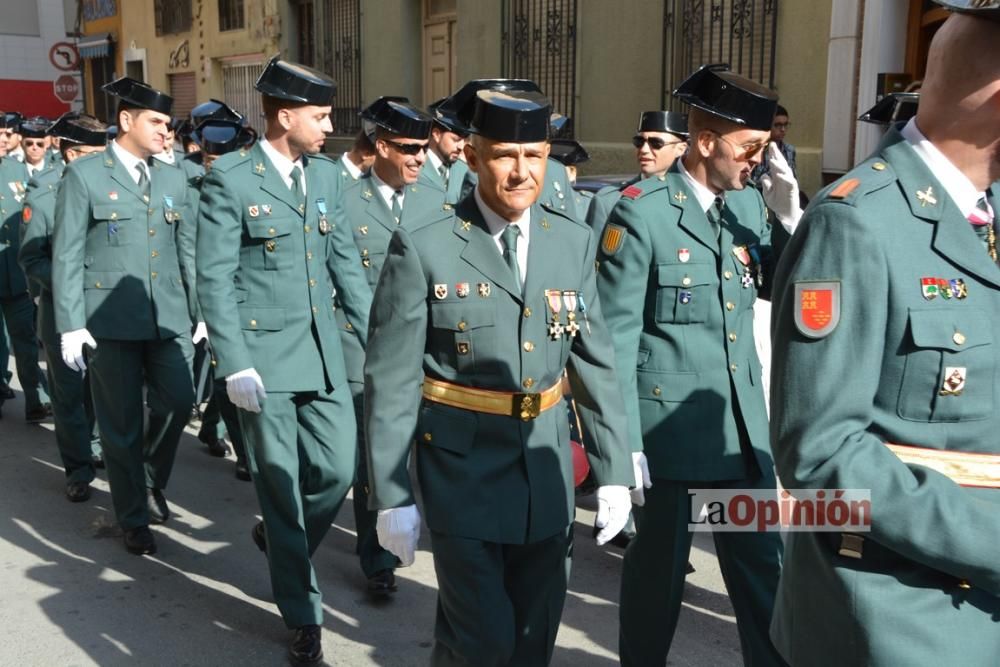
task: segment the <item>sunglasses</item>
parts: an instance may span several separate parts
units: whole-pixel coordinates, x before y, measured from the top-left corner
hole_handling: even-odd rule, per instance
[[[635,135],[632,139],[632,143],[635,148],[640,149],[643,145],[648,143],[651,150],[656,151],[668,146],[686,143],[685,141],[667,141],[659,137],[645,137],[641,135]]]
[[[26,139],[22,142],[25,147],[32,147],[36,146],[40,147],[44,147],[44,140],[36,140]]]
[[[708,130],[721,139],[733,149],[734,153],[734,159],[738,161],[743,161],[751,159],[764,152],[770,144],[770,140],[766,140],[749,144],[738,145],[729,140],[719,132],[712,130]]]
[[[386,139],[382,139],[387,143],[403,154],[411,156],[415,156],[422,152],[426,151],[428,148],[428,143],[414,144],[405,144]]]

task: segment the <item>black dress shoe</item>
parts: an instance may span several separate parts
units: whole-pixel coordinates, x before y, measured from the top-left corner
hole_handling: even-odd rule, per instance
[[[323,657],[321,641],[321,627],[317,625],[304,625],[296,629],[289,650],[289,657],[294,665],[310,665],[318,663]]]
[[[393,570],[391,569],[383,569],[368,578],[367,590],[370,595],[377,598],[387,598],[397,591],[397,587]]]
[[[89,499],[91,494],[91,489],[88,483],[82,482],[68,482],[65,491],[68,501],[76,503],[85,501]]]
[[[94,467],[98,469],[105,469],[106,465],[103,456],[92,456],[91,460]]]
[[[147,505],[150,521],[155,524],[161,524],[166,522],[170,516],[170,512],[169,507],[161,489],[149,488],[147,491]]]
[[[251,535],[253,540],[259,550],[266,553],[266,540],[263,522],[259,522],[253,527]]]
[[[236,462],[235,473],[236,478],[242,481],[252,481],[251,475],[246,460],[241,461],[239,460]]]
[[[127,551],[132,554],[137,555],[150,555],[155,554],[157,549],[153,535],[148,526],[142,526],[132,529],[126,530],[124,534],[124,540]]]
[[[51,404],[47,403],[37,406],[27,411],[25,417],[27,423],[38,423],[46,420],[52,415]]]
[[[0,400],[12,400],[15,398],[15,394],[8,384],[4,383],[0,383]]]
[[[224,439],[218,438],[214,438],[209,441],[204,441],[208,449],[209,454],[214,457],[222,458],[228,455],[230,451],[230,449]]]
[[[695,572],[696,572],[696,570],[693,565],[689,562],[687,563],[686,570],[686,574],[691,574]]]

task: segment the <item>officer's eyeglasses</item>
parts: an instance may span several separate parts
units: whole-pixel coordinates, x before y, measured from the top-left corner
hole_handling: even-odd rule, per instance
[[[790,127],[791,123],[789,122],[775,122],[772,127],[775,129],[783,129],[787,130]]]
[[[423,143],[405,144],[386,139],[382,139],[387,143],[403,154],[411,156],[415,156],[422,152],[426,151],[428,147],[427,142]]]
[[[770,140],[766,140],[753,143],[738,145],[729,140],[719,132],[712,130],[708,130],[717,136],[730,146],[734,152],[734,159],[738,161],[744,161],[752,159],[766,150],[770,144]]]
[[[25,147],[34,147],[36,146],[40,147],[44,147],[44,140],[36,140],[26,139],[22,142]]]
[[[685,143],[684,141],[667,141],[659,137],[647,137],[640,135],[635,135],[632,139],[633,146],[637,149],[641,149],[647,142],[651,150],[656,151],[663,149],[666,146],[670,146]]]

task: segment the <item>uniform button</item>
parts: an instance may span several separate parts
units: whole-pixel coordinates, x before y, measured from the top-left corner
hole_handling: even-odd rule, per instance
[[[524,342],[522,347],[526,352],[530,352],[534,350],[534,345],[531,341],[528,341]]]
[[[151,257],[153,258],[157,258],[159,254],[158,251],[153,250],[151,253]]]
[[[885,164],[880,162],[877,162],[872,165],[873,169],[877,171],[882,171],[886,169],[886,165]]]
[[[149,196],[147,195],[143,195],[142,198],[144,202],[148,202],[149,200]]]
[[[662,392],[661,387],[657,386],[653,388],[652,393],[655,396],[661,396]]]
[[[147,214],[149,215],[153,215],[154,211],[153,209],[148,209]]]
[[[728,302],[727,301],[726,306],[727,311],[733,311],[736,305],[732,302]]]
[[[272,236],[273,236],[277,233],[276,232],[275,228],[272,227],[268,229],[268,234]]]
[[[249,323],[251,327],[255,327],[257,326],[257,322],[255,319],[251,319]]]
[[[97,288],[101,288],[102,285],[100,281],[96,281],[98,282],[95,282],[95,287]]]
[[[526,389],[531,389],[534,385],[534,381],[531,377],[527,377],[522,383],[522,386]]]
[[[151,228],[148,231],[150,236],[155,236],[156,232],[156,230]]]
[[[312,312],[315,314],[319,313],[318,312],[318,308],[315,306],[312,307]]]
[[[309,282],[309,286],[311,287],[315,287],[316,285],[317,284],[315,279],[310,279]]]
[[[305,225],[304,228],[305,233],[309,233],[311,232],[311,228],[309,225]]]
[[[116,220],[118,217],[118,216],[117,212],[112,212],[111,217],[112,220]]]
[[[351,330],[353,330],[353,328],[352,324],[348,322],[348,323],[345,324],[345,328],[350,331]]]
[[[731,332],[728,337],[730,341],[730,342],[734,342],[737,340],[737,336],[735,333]]]
[[[723,273],[723,277],[727,280],[730,280],[732,277],[732,272],[727,270]]]
[[[458,322],[457,327],[460,331],[465,331],[467,327],[467,323],[463,320]]]
[[[312,260],[313,258],[313,253],[311,252],[307,252],[307,260]]]
[[[423,440],[426,442],[432,442],[433,438],[432,434],[429,432],[425,432],[423,435]]]
[[[682,280],[682,285],[685,286],[689,286],[692,282],[690,277],[685,276]]]
[[[953,342],[957,345],[963,345],[966,341],[965,335],[960,332],[956,331],[952,338]]]
[[[158,274],[154,271],[155,272],[151,272],[151,278],[154,279],[156,278]]]
[[[529,318],[531,316],[532,312],[530,308],[526,307],[523,311],[523,315],[525,318]]]
[[[731,372],[736,372],[738,369],[738,365],[734,363],[730,365],[730,368]]]

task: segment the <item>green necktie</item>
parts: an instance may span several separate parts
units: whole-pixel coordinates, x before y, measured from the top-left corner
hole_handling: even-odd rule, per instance
[[[439,173],[443,180],[447,187],[449,176],[449,170],[447,166],[443,164],[441,164],[438,169]]]
[[[716,237],[718,239],[721,230],[722,212],[724,205],[724,201],[721,196],[715,198],[707,213],[708,220],[711,224]]]
[[[399,224],[401,215],[401,206],[400,201],[402,194],[400,190],[395,190],[391,198],[391,211],[397,225]]]
[[[147,199],[150,195],[150,183],[145,162],[138,162],[135,166],[139,173],[139,176],[137,184],[140,191]]]
[[[304,197],[301,179],[302,177],[302,168],[296,165],[292,169],[290,174],[291,178],[291,190],[296,199],[300,204],[304,204]]]
[[[521,288],[521,278],[517,255],[517,239],[520,233],[519,227],[514,224],[507,224],[501,235],[501,240],[504,247],[503,253],[503,257],[515,279],[519,292]]]

